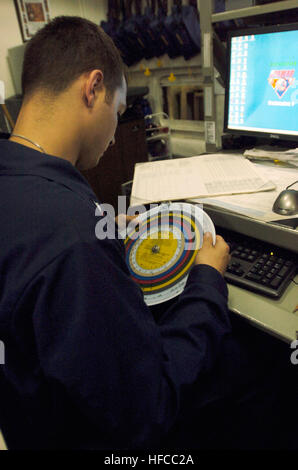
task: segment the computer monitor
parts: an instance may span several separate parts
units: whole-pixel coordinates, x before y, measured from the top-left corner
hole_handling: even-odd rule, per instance
[[[252,28],[246,30],[229,32],[227,45],[228,63],[225,104],[224,131],[235,134],[248,135],[259,137],[267,137],[271,139],[292,140],[298,140],[298,23],[290,25],[282,25],[266,27]]]

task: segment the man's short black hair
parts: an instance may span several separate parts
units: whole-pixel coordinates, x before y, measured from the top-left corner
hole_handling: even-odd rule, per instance
[[[101,28],[91,21],[79,17],[61,16],[55,18],[35,34],[26,47],[23,66],[22,81],[23,97],[27,96],[38,90],[44,90],[57,95],[68,88],[74,80],[84,73],[96,69],[102,70],[104,77],[104,83],[108,96],[112,97],[116,89],[122,86],[125,69],[119,52],[112,40]]]

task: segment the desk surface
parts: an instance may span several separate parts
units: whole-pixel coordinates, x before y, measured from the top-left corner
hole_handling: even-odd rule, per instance
[[[245,319],[255,326],[275,336],[284,341],[290,343],[297,338],[298,330],[298,311],[294,313],[295,308],[298,304],[298,286],[291,282],[281,298],[277,300],[271,299],[259,294],[254,293],[230,284],[228,284],[229,296],[229,308],[231,311]],[[298,282],[298,275],[296,275],[295,281]]]

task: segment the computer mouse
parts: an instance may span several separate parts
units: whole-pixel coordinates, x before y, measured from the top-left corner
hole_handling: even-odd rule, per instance
[[[298,213],[298,191],[296,190],[291,189],[287,189],[282,191],[276,199],[273,205],[272,209],[275,213],[283,215],[287,215],[289,216],[294,215]]]

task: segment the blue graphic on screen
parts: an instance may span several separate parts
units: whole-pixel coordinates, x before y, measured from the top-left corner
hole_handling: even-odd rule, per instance
[[[298,30],[233,37],[231,41],[229,103],[228,128],[235,129],[298,135],[298,70],[297,66],[298,58]]]

